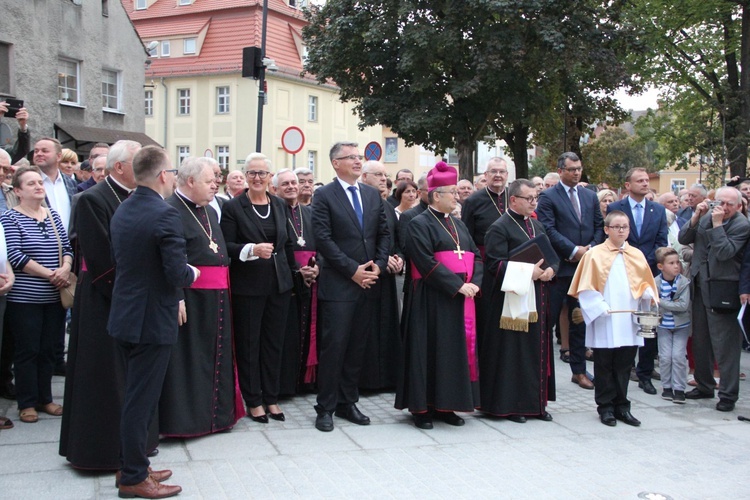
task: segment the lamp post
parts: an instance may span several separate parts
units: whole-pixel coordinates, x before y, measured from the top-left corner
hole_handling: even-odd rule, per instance
[[[266,68],[265,64],[266,54],[266,41],[267,27],[268,5],[268,0],[263,0],[262,21],[261,46],[261,59],[262,63],[259,72],[259,83],[258,106],[257,116],[256,137],[256,152],[261,152],[263,113],[263,107],[265,103],[265,76]]]

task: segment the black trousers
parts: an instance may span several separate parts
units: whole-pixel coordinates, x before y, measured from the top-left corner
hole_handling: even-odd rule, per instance
[[[55,345],[64,324],[65,312],[60,302],[48,303],[30,303],[8,302],[6,312],[8,329],[14,338],[14,356],[13,360],[17,393],[18,409],[24,409],[52,402],[51,383],[55,365]]]
[[[615,348],[594,348],[595,398],[599,415],[607,412],[621,412],[630,411],[630,402],[627,398],[630,370],[639,346],[626,346]]]
[[[658,349],[657,338],[644,338],[644,345],[638,349],[638,361],[636,367],[636,374],[640,380],[651,380],[655,364],[655,359]]]
[[[239,383],[243,398],[248,407],[256,407],[263,404],[270,405],[277,403],[280,386],[283,347],[287,318],[291,297],[291,291],[283,293],[257,296],[233,295],[233,322]]]
[[[361,292],[356,301],[337,302],[333,301],[319,301],[319,312],[321,324],[319,343],[318,391],[317,402],[321,410],[334,411],[337,405],[347,405],[356,403],[359,398],[358,385],[360,373],[363,365],[373,307],[372,301],[367,294]]]
[[[578,324],[574,324],[572,320],[572,313],[575,308],[580,307],[578,300],[568,295],[568,290],[572,280],[572,276],[557,277],[554,284],[550,287],[550,310],[552,321],[557,323],[563,306],[567,301],[568,307],[569,333],[570,365],[572,373],[576,375],[586,373],[586,360],[585,355],[586,351],[585,340],[585,323]]]
[[[121,416],[120,434],[121,444],[122,472],[121,485],[135,485],[147,479],[150,462],[147,457],[147,447],[150,425],[155,417],[173,345],[149,344],[139,344],[117,341],[118,350],[125,359],[126,370],[125,379],[125,392]]]

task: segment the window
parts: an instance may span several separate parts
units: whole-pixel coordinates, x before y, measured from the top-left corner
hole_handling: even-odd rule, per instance
[[[11,75],[12,49],[12,44],[0,43],[0,94],[13,95],[13,90],[12,85],[13,79]]]
[[[308,107],[308,121],[317,122],[318,100],[318,96],[309,96]]]
[[[672,190],[675,194],[681,192],[679,191],[686,188],[686,180],[684,179],[673,179],[672,184]]]
[[[229,146],[217,146],[217,161],[221,169],[225,170],[229,168]]]
[[[192,0],[179,0],[179,5],[185,6],[186,5],[190,5],[192,4]]]
[[[217,114],[226,114],[230,112],[230,86],[222,86],[216,88],[217,92],[217,108],[216,110]]]
[[[308,151],[308,164],[307,168],[308,168],[313,171],[315,170],[315,166],[317,162],[317,152],[315,151]]]
[[[183,51],[184,54],[195,54],[196,52],[196,39],[194,38],[189,38],[184,40],[184,44]]]
[[[109,14],[108,9],[108,0],[102,0],[102,13],[103,17],[108,17]]]
[[[120,96],[121,92],[120,73],[112,70],[103,70],[102,75],[102,106],[104,109],[115,110],[120,110]]]
[[[178,146],[177,148],[178,166],[181,165],[184,160],[190,156],[190,147],[188,146]]]
[[[149,42],[149,46],[148,51],[149,56],[156,57],[158,56],[158,48],[159,44],[158,41],[151,41],[153,42]],[[151,47],[150,44],[154,44]]]
[[[164,40],[161,44],[161,57],[169,57],[170,55],[170,41],[168,40]]]
[[[58,62],[58,98],[60,102],[66,102],[80,104],[80,93],[79,89],[80,73],[80,67],[79,62],[61,58]]]
[[[301,9],[307,7],[307,0],[289,0],[289,6],[294,8]]]
[[[145,116],[153,116],[153,90],[146,90],[145,93]]]
[[[190,89],[178,89],[178,115],[190,115],[190,99],[191,101],[190,93]]]
[[[136,10],[145,10],[147,7],[147,0],[136,0],[135,5]]]

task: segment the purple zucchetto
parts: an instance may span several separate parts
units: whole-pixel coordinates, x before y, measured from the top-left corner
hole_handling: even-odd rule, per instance
[[[440,161],[429,171],[426,178],[428,186],[428,191],[432,191],[437,188],[456,185],[458,181],[458,174],[456,169],[442,161]]]

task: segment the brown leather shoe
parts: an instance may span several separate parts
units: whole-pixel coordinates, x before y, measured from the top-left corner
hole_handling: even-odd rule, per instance
[[[135,485],[119,485],[119,490],[118,494],[120,498],[132,498],[136,497],[152,499],[157,499],[170,497],[179,494],[182,490],[181,486],[173,485],[164,485],[156,481],[151,474],[142,482]]]
[[[571,379],[571,383],[575,383],[584,389],[590,390],[594,390],[594,385],[588,377],[584,374],[574,374]]]
[[[158,482],[162,482],[168,479],[172,476],[172,471],[167,469],[158,471],[154,471],[151,467],[148,467],[148,474],[154,478]],[[122,472],[117,470],[116,474],[115,487],[119,487]]]

